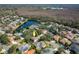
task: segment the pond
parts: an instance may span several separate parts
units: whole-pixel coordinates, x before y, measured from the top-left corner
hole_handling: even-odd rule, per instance
[[[29,20],[21,25],[15,30],[18,31],[24,29],[22,28],[27,28],[32,25],[36,25],[41,23],[40,22],[36,20],[32,19],[30,20]]]

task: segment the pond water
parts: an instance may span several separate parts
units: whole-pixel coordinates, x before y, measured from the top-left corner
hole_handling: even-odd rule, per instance
[[[24,23],[15,30],[22,30],[23,28],[27,28],[32,25],[36,25],[40,23],[41,22],[36,21],[38,20],[33,20],[32,18],[32,20],[28,20],[28,21]]]

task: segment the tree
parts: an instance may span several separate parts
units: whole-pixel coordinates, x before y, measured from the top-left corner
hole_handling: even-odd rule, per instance
[[[0,42],[3,44],[8,44],[9,42],[8,36],[5,34],[4,34],[0,36]]]
[[[17,45],[13,45],[9,48],[8,53],[10,54],[18,52],[17,51],[18,46]]]

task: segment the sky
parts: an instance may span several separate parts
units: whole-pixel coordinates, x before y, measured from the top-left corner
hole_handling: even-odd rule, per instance
[[[75,9],[79,9],[79,4],[0,4],[0,8],[5,8],[3,7],[7,8],[8,6],[8,8],[13,7],[51,7],[62,8]]]

